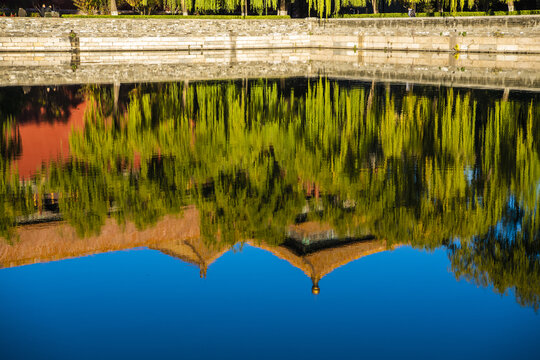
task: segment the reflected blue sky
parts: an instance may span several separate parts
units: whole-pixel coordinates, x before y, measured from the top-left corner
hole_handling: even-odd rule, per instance
[[[445,251],[425,252],[405,247],[364,257],[335,270],[320,281],[321,294],[311,294],[311,280],[298,269],[268,252],[246,245],[220,257],[208,270],[207,278],[200,279],[198,268],[154,250],[142,249],[109,253],[80,258],[0,270],[0,359],[146,359],[151,358],[184,359],[214,358],[227,359],[248,358],[252,359],[303,358],[318,359],[341,358],[467,358],[536,359],[540,349],[540,316],[516,303],[513,294],[501,297],[488,288],[479,288],[465,281],[457,281],[448,269],[449,262]]]

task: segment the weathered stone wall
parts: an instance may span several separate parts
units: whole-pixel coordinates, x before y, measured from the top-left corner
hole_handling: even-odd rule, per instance
[[[305,49],[285,49],[190,51],[163,52],[142,51],[136,52],[24,53],[20,52],[0,53],[0,86],[23,86],[127,82],[153,82],[272,77],[312,77],[323,76],[371,81],[405,82],[435,85],[516,89],[540,91],[540,54],[463,54],[424,52],[388,52],[379,50]]]
[[[408,50],[453,52],[540,53],[540,16],[507,16],[499,17],[415,18],[373,19],[333,19],[321,21],[316,19],[234,20],[176,19],[125,19],[103,18],[99,19],[77,18],[0,18],[0,51],[86,51],[151,50],[219,50],[298,48],[330,48],[361,49]]]

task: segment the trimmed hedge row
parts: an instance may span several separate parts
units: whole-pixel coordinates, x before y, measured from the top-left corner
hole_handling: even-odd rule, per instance
[[[473,16],[494,16],[517,15],[536,15],[540,14],[540,10],[522,10],[513,12],[501,11],[475,12],[448,12],[438,13],[440,12],[432,13],[417,13],[415,17],[450,17]],[[346,14],[340,15],[337,17],[348,18],[381,18],[404,17],[408,17],[408,15],[405,11],[404,13],[390,13],[368,14]]]
[[[186,15],[188,16],[180,15],[120,15],[116,16],[108,15],[74,15],[66,14],[61,16],[64,18],[118,18],[141,19],[152,18],[175,19],[246,19],[289,19],[291,16],[264,15],[251,15],[244,17],[240,15]]]
[[[60,17],[67,18],[119,18],[140,19],[153,18],[176,19],[289,19],[291,16],[265,15],[249,15],[245,17],[238,15],[156,15],[120,15],[116,16],[106,15],[84,15],[64,14]],[[502,11],[476,12],[460,12],[450,13],[452,12],[434,13],[417,13],[415,17],[450,17],[473,16],[494,16],[517,15],[540,15],[540,10],[521,10],[512,12]],[[408,17],[407,12],[401,13],[389,13],[367,14],[343,14],[334,16],[338,18],[395,18]],[[11,13],[0,12],[0,16],[10,16]],[[30,16],[40,16],[36,13],[31,13]]]

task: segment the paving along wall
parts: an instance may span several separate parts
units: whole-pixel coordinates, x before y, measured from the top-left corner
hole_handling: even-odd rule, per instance
[[[326,48],[431,51],[440,52],[516,53],[540,53],[540,15],[525,16],[510,16],[435,18],[353,19],[267,19],[263,20],[151,19],[93,18],[0,18],[0,52],[11,51],[74,51],[186,50],[190,51],[260,49],[306,48]]]
[[[461,54],[453,53],[386,51],[378,50],[316,49],[299,48],[291,49],[168,51],[84,52],[73,53],[67,52],[8,52],[0,53],[0,86],[30,86],[98,83],[106,84],[117,83],[212,80],[245,78],[316,77],[321,76],[369,81],[382,81],[437,85],[540,91],[540,54]]]

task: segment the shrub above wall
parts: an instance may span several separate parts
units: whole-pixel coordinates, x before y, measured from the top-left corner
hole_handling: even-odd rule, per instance
[[[72,0],[30,0],[0,0],[0,5],[3,5],[10,9],[14,9],[23,8],[28,9],[32,8],[36,5],[40,6],[44,3],[47,5],[62,9],[76,9]]]
[[[153,0],[115,0],[119,10],[135,11],[143,9],[136,4],[151,4],[151,13],[181,14],[183,5],[189,14],[212,15],[220,16],[229,14],[238,15],[245,12],[246,8],[240,10],[247,3],[247,9],[250,14],[284,14],[288,13],[300,17],[310,16],[331,17],[353,17],[357,18],[374,17],[405,17],[407,6],[415,6],[418,12],[416,16],[473,16],[496,15],[523,15],[540,14],[540,10],[496,11],[505,9],[508,3],[514,0],[445,0],[445,10],[458,9],[467,9],[470,3],[471,9],[489,8],[489,11],[433,12],[438,9],[438,5],[442,0],[317,0]],[[57,9],[62,9],[68,11],[76,11],[76,4],[90,4],[93,10],[88,12],[107,14],[110,0],[0,0],[0,10],[8,15],[17,13],[17,8],[33,9],[34,3],[38,5],[44,3]],[[519,9],[533,9],[538,7],[538,0],[522,0],[515,2]],[[373,11],[378,12],[385,9],[387,11],[398,11],[403,10],[402,12],[367,14],[350,14],[350,12],[365,11]],[[128,5],[134,3],[135,7]],[[1,9],[3,4],[6,9]]]
[[[540,15],[540,10],[522,10],[518,11],[509,12],[505,11],[472,12],[463,11],[465,12],[445,12],[441,13],[437,12],[433,13],[417,13],[415,17],[452,17],[475,16],[494,16],[517,15]],[[337,16],[344,18],[381,18],[404,17],[408,17],[408,14],[404,12],[405,13],[390,13],[368,14],[344,14]]]
[[[236,15],[186,15],[188,16],[180,15],[165,15],[161,14],[157,15],[120,15],[116,16],[106,15],[76,15],[64,14],[61,18],[111,18],[134,19],[226,19],[286,19],[290,19],[290,16],[280,15],[250,15],[246,16]]]
[[[81,15],[63,14],[62,18],[130,18],[135,19],[154,18],[173,19],[171,18],[187,19],[244,19],[285,19],[290,18],[290,16],[274,15],[249,15],[245,17],[238,15],[189,15],[185,16],[181,15],[166,15],[162,14],[156,15],[120,15],[116,16],[106,15]],[[453,13],[449,12],[439,13],[417,13],[415,17],[453,17],[476,16],[494,16],[517,15],[540,15],[540,10],[524,10],[520,11],[508,12],[503,11],[491,12],[461,12]],[[368,14],[346,14],[336,15],[337,18],[395,18],[408,17],[407,13],[390,13]]]

